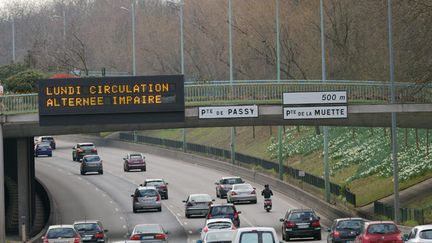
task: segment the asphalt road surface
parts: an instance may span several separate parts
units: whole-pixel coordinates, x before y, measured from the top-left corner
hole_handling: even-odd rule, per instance
[[[74,220],[95,219],[101,220],[108,232],[110,242],[125,240],[136,224],[145,223],[160,223],[169,233],[169,242],[174,243],[196,242],[199,237],[199,230],[204,224],[204,218],[185,218],[184,213],[184,205],[181,201],[186,199],[189,194],[198,193],[207,193],[216,199],[216,203],[226,202],[226,200],[216,198],[214,183],[224,176],[231,176],[228,174],[185,162],[170,159],[146,153],[146,151],[127,151],[110,147],[100,147],[96,146],[103,161],[104,175],[92,174],[80,175],[79,162],[73,162],[71,153],[74,143],[57,138],[57,149],[53,151],[53,158],[44,157],[36,158],[36,175],[47,187],[54,199],[57,210],[54,215],[58,223],[71,224]],[[263,208],[263,197],[258,197],[258,204],[236,204],[237,210],[241,211],[240,218],[242,227],[253,226],[264,226],[273,227],[277,230],[281,241],[281,223],[279,219],[284,216],[288,209],[297,208],[306,208],[302,204],[284,195],[274,192],[272,212],[267,213]],[[138,185],[146,179],[163,177],[168,183],[169,199],[162,201],[162,212],[145,212],[134,214],[132,210],[132,200],[130,196]],[[123,157],[129,152],[141,152],[146,156],[147,166],[147,172],[123,172]],[[263,188],[263,185],[251,183],[257,190],[258,196]],[[318,242],[311,239],[299,239],[294,242]],[[326,240],[327,232],[322,231],[322,242]]]

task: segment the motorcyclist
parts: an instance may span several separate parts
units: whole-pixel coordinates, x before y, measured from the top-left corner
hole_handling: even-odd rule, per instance
[[[265,187],[263,191],[262,189],[261,195],[264,196],[264,199],[270,199],[273,194],[272,190],[270,189],[268,184],[267,184],[263,187]]]

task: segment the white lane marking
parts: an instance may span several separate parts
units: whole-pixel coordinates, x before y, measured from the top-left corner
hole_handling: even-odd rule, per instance
[[[124,219],[121,215],[120,218],[120,220],[123,220]]]
[[[125,225],[121,226],[125,229],[128,227]]]
[[[192,230],[187,231],[190,233],[188,234],[192,234],[193,233]]]
[[[85,183],[88,185],[90,185],[90,183],[88,182]]]
[[[184,224],[185,225],[189,224],[185,221]]]
[[[254,225],[250,222],[252,221],[249,221],[246,217],[242,217],[243,220],[248,224],[249,224],[250,227],[254,227]]]
[[[110,203],[113,204],[113,201],[111,199]]]
[[[180,217],[182,215],[180,213],[176,213],[178,214],[176,215]]]
[[[173,205],[169,205],[169,207],[173,208]]]
[[[182,222],[176,214],[176,213],[172,211],[173,210],[169,208],[171,207],[166,207],[176,219],[183,228],[183,223]]]
[[[118,212],[120,210],[117,208],[115,208],[115,211]]]
[[[103,197],[107,197],[107,196],[104,192],[102,195]]]
[[[99,188],[96,187],[95,190],[98,191],[99,191]]]
[[[79,176],[77,176],[79,180],[81,180],[83,179]]]

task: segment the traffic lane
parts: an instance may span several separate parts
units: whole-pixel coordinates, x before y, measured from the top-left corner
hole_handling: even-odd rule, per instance
[[[127,151],[120,149],[112,148],[98,147],[99,153],[104,160],[104,168],[109,170],[113,173],[127,178],[138,185],[143,182],[145,178],[163,178],[169,182],[169,190],[170,200],[163,201],[166,206],[172,209],[173,213],[183,224],[187,233],[190,234],[190,239],[195,239],[199,236],[198,229],[203,226],[205,220],[197,218],[191,219],[184,218],[184,204],[180,202],[192,193],[207,193],[215,197],[215,187],[214,182],[218,181],[221,177],[230,175],[219,171],[214,171],[204,167],[169,159],[155,155],[148,154],[144,151]],[[281,229],[282,223],[278,220],[283,217],[288,209],[295,208],[305,208],[305,206],[286,196],[276,192],[273,198],[273,209],[269,214],[264,210],[262,197],[260,196],[260,192],[263,186],[254,183],[250,183],[257,188],[258,198],[258,204],[238,204],[237,207],[242,213],[240,217],[242,222],[242,226],[269,226],[274,227],[281,235]],[[123,157],[129,152],[141,152],[146,156],[147,166],[147,172],[123,172]],[[226,202],[226,200],[219,199],[215,202]],[[327,234],[323,231],[323,239]]]
[[[62,224],[71,224],[76,220],[86,220],[99,219],[103,223],[105,228],[109,230],[108,236],[115,238],[118,236],[123,235],[128,232],[123,229],[124,221],[120,213],[109,214],[106,212],[114,212],[117,206],[111,198],[94,185],[83,179],[77,173],[73,173],[69,170],[66,170],[59,166],[59,163],[65,162],[54,156],[51,158],[38,158],[35,163],[36,171],[36,177],[43,182],[52,196],[56,206],[56,210],[54,216],[57,223]],[[106,203],[111,200],[114,203]]]
[[[62,159],[71,157],[69,156],[65,156],[70,152],[60,148],[54,156],[55,164],[59,169],[67,171],[72,174],[76,174],[81,180],[85,180],[88,184],[96,186],[101,191],[112,199],[103,203],[116,204],[116,207],[109,210],[105,210],[100,215],[120,214],[124,223],[120,226],[117,226],[116,229],[122,229],[123,233],[114,235],[112,239],[127,239],[128,235],[136,224],[153,223],[157,222],[162,224],[166,230],[170,231],[170,237],[174,238],[173,242],[186,242],[186,236],[183,229],[168,210],[163,205],[162,212],[150,211],[134,214],[132,211],[132,199],[130,195],[134,192],[136,185],[122,178],[106,172],[104,167],[104,175],[88,174],[83,176],[79,174],[79,167],[80,163],[67,159]],[[99,203],[95,203],[91,204],[87,204],[87,208],[95,208],[99,207]],[[88,194],[84,194],[80,196],[88,196]],[[104,223],[105,220],[100,220]]]

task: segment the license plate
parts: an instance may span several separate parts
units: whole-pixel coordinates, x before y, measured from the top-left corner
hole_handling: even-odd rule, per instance
[[[346,241],[346,243],[354,243],[354,241]]]
[[[310,226],[306,225],[298,225],[298,228],[305,229],[303,228],[307,228]]]
[[[144,240],[148,239],[152,239],[155,237],[151,236],[142,236],[141,239]]]
[[[83,240],[91,240],[92,237],[90,236],[87,236],[83,237]]]

